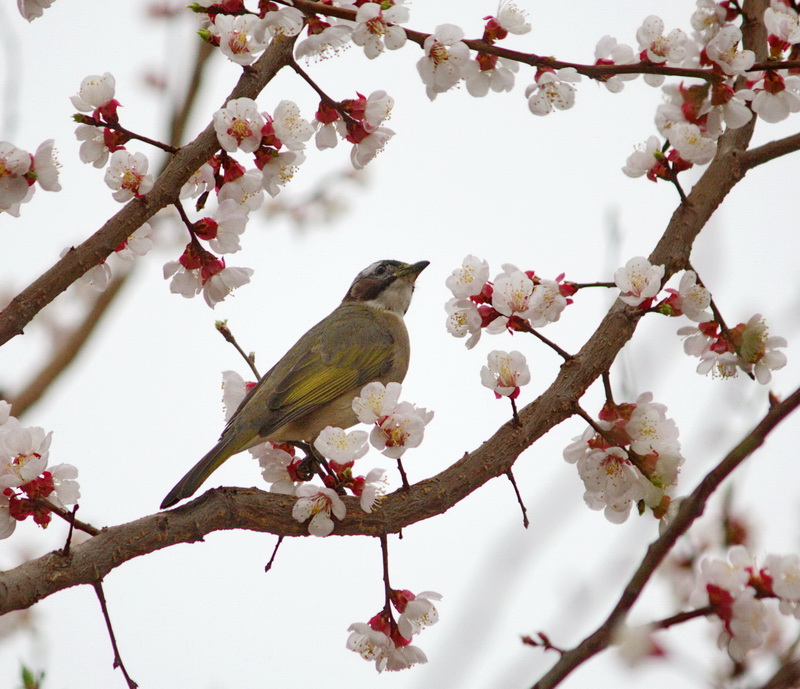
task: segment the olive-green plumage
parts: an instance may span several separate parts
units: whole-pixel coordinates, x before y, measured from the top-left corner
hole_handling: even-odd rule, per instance
[[[213,471],[232,455],[267,440],[278,442],[300,441],[311,442],[325,426],[350,427],[357,422],[351,402],[368,382],[402,382],[408,369],[410,345],[403,317],[409,305],[417,276],[428,264],[427,260],[411,265],[393,261],[378,261],[357,276],[339,307],[304,334],[246,396],[226,426],[217,444],[178,483],[162,501],[162,509],[192,495]]]

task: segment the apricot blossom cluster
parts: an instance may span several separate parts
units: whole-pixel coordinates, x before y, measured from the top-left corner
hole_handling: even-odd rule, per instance
[[[355,462],[367,453],[370,444],[385,456],[398,460],[409,449],[418,447],[423,440],[425,427],[433,417],[433,412],[399,400],[402,389],[400,384],[372,382],[365,386],[351,405],[359,422],[373,427],[371,431],[355,430],[348,432],[344,429],[330,426],[323,429],[314,441],[312,451],[304,457],[297,457],[295,445],[266,441],[249,449],[261,466],[263,479],[270,484],[270,491],[298,497],[293,509],[293,517],[301,522],[309,522],[309,534],[327,537],[334,529],[333,516],[340,520],[345,517],[346,507],[340,496],[349,493],[359,498],[361,508],[369,514],[377,507],[388,485],[385,469],[376,468],[363,475],[354,472]],[[232,416],[248,391],[256,383],[246,383],[239,374],[226,370],[223,374],[224,402],[227,420]],[[321,478],[322,486],[311,483],[314,478]]]
[[[46,528],[52,519],[53,508],[63,508],[67,505],[75,505],[80,495],[76,468],[68,464],[48,465],[52,433],[46,433],[42,428],[22,426],[16,418],[10,414],[11,405],[4,401],[0,401],[0,540],[9,537],[14,531],[17,523],[31,517],[37,525]]]

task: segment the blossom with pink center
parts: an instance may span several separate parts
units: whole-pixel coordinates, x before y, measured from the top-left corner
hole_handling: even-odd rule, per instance
[[[538,72],[535,82],[527,87],[525,93],[530,111],[536,116],[544,116],[551,113],[555,110],[566,110],[574,107],[576,88],[571,84],[580,82],[581,78],[575,68],[568,67],[555,70],[543,69]]]
[[[220,204],[229,199],[234,200],[244,211],[249,213],[261,207],[264,199],[264,189],[262,184],[263,176],[262,171],[253,169],[231,181],[224,183],[220,189],[217,198]]]
[[[795,44],[800,43],[800,23],[797,12],[786,4],[779,2],[773,2],[771,7],[767,8],[764,13],[764,24],[769,35],[774,37],[780,41],[791,44]]]
[[[496,397],[506,396],[514,399],[519,395],[520,387],[530,382],[531,374],[524,355],[517,351],[506,352],[499,350],[494,350],[487,355],[487,365],[482,368],[480,374],[482,384],[493,391]]]
[[[360,395],[353,399],[352,407],[360,423],[373,424],[392,413],[398,405],[402,387],[399,383],[391,382],[385,385],[376,381],[368,384],[362,388]]]
[[[364,53],[368,59],[374,59],[386,49],[395,50],[404,47],[406,40],[406,33],[399,24],[407,22],[409,18],[409,9],[402,5],[403,0],[396,0],[395,4],[384,9],[381,2],[366,2],[358,8],[356,16],[356,26],[353,31],[352,36],[353,43],[364,48]]]
[[[219,40],[220,51],[230,60],[239,65],[250,65],[266,47],[266,43],[256,38],[254,34],[261,25],[261,20],[254,15],[235,15],[217,14],[209,28],[210,34]]]
[[[632,64],[638,61],[633,49],[629,45],[618,43],[615,37],[605,35],[598,42],[595,48],[595,60],[597,65],[619,65]],[[610,92],[619,93],[624,87],[624,82],[638,78],[638,74],[620,74],[607,77],[603,83]]]
[[[742,39],[742,33],[738,26],[727,24],[721,28],[706,46],[706,55],[714,62],[729,76],[742,74],[751,68],[755,61],[755,52],[748,50],[738,50],[738,45]]]
[[[335,24],[325,27],[321,32],[310,35],[298,43],[295,50],[295,58],[299,59],[304,57],[308,59],[314,57],[321,60],[341,52],[349,44],[353,30],[351,26],[343,24]]]
[[[265,41],[270,37],[280,37],[289,38],[297,35],[302,31],[304,24],[304,16],[302,12],[296,8],[292,7],[284,7],[277,10],[267,12],[260,25],[253,34],[257,41]]]
[[[366,660],[375,662],[376,669],[379,673],[385,670],[396,671],[427,662],[427,658],[422,650],[410,644],[398,645],[384,632],[374,629],[369,624],[361,623],[354,623],[347,629],[351,633],[347,641],[347,648],[357,653]]]
[[[152,228],[148,223],[144,223],[132,233],[122,245],[115,250],[116,255],[123,260],[133,260],[137,257],[145,255],[153,246],[153,241],[151,237],[152,232]]]
[[[621,291],[620,299],[631,306],[638,306],[658,293],[665,270],[663,265],[652,266],[645,257],[636,257],[629,260],[626,265],[615,272],[615,283]]]
[[[627,158],[625,166],[622,169],[623,173],[632,178],[639,177],[662,165],[663,155],[659,139],[655,136],[650,136],[646,142],[641,143],[636,146],[634,152]]]
[[[631,463],[625,450],[619,447],[592,450],[577,460],[577,469],[585,487],[584,500],[589,508],[595,510],[604,510],[605,517],[612,523],[619,524],[627,520],[633,504],[645,498],[651,485],[649,481]]]
[[[112,154],[110,162],[104,178],[105,183],[115,192],[111,196],[119,202],[124,203],[133,198],[140,198],[152,190],[154,183],[153,175],[147,173],[149,162],[146,156],[141,153],[132,154],[126,150],[121,149],[116,151]]]
[[[202,194],[211,191],[215,186],[214,172],[212,166],[205,162],[196,172],[191,175],[181,189],[179,197],[182,199],[189,198],[197,198]]]
[[[670,127],[667,134],[670,143],[683,160],[696,164],[705,164],[711,161],[716,154],[717,148],[717,143],[715,139],[705,136],[697,125],[686,122],[679,122]]]
[[[30,186],[25,176],[31,168],[32,162],[30,154],[8,142],[2,141],[0,145],[0,210],[5,211],[25,201],[29,193]]]
[[[284,146],[290,150],[303,150],[306,142],[314,135],[314,128],[308,121],[301,116],[299,107],[293,101],[282,100],[275,109],[273,118],[271,122],[275,134]]]
[[[457,299],[466,298],[480,294],[489,278],[489,262],[472,255],[467,255],[464,259],[461,266],[453,271],[450,276],[446,279],[445,284]]]
[[[469,49],[463,41],[464,33],[460,27],[450,24],[444,24],[436,27],[435,32],[425,40],[423,47],[425,54],[417,63],[417,70],[425,86],[428,97],[433,101],[439,93],[446,92],[457,84],[462,79],[464,70],[469,59]]]
[[[444,306],[447,313],[446,327],[448,332],[455,337],[462,338],[469,335],[465,343],[467,349],[473,348],[479,340],[482,332],[482,318],[477,306],[474,302],[468,299],[451,298]]]
[[[708,310],[711,300],[711,294],[706,288],[697,283],[697,275],[693,270],[688,270],[682,275],[677,293],[679,298],[679,306],[683,314],[693,321],[698,322],[708,322],[712,317]]]
[[[515,317],[524,320],[529,318],[535,307],[532,301],[535,286],[531,278],[515,266],[508,264],[503,266],[505,271],[495,278],[492,296],[492,306],[502,316],[491,322],[487,328],[487,332],[494,334],[502,332],[507,326],[510,317]]]
[[[688,38],[682,30],[676,29],[664,36],[664,21],[656,15],[649,15],[643,22],[636,35],[639,43],[639,49],[649,61],[655,64],[663,64],[667,62],[680,62],[686,54],[686,45]]]
[[[305,160],[305,154],[300,151],[288,151],[280,153],[274,154],[269,161],[262,167],[262,184],[264,189],[274,198],[280,191],[280,187],[284,186],[289,183],[299,169],[299,167]]]
[[[41,427],[25,427],[15,424],[8,424],[0,429],[0,489],[18,487],[38,477],[47,467],[52,436],[52,432],[46,433]]]
[[[791,113],[800,112],[800,76],[785,76],[777,71],[772,71],[765,74],[752,85],[752,109],[763,120],[769,123],[775,123],[785,120]]]
[[[323,537],[328,535],[333,531],[334,525],[331,514],[340,520],[344,518],[346,513],[346,508],[340,497],[334,490],[306,483],[296,489],[297,500],[292,511],[293,518],[299,522],[304,523],[310,519],[308,530],[311,535]]]
[[[784,337],[769,336],[767,325],[761,314],[755,314],[747,323],[741,333],[739,346],[737,352],[740,361],[739,366],[746,372],[752,372],[759,383],[766,384],[770,382],[773,370],[777,370],[784,367],[787,363],[786,355],[776,349],[786,347],[788,343]]]
[[[115,78],[111,73],[107,72],[102,75],[90,75],[83,79],[78,93],[70,98],[73,105],[79,112],[93,112],[113,101],[115,94]]]
[[[726,22],[726,8],[719,4],[714,0],[697,0],[696,8],[691,18],[691,25],[706,41],[712,38]]]
[[[318,435],[313,444],[315,449],[324,457],[338,464],[347,464],[364,456],[368,450],[368,434],[364,431],[357,430],[349,432],[337,427],[327,426]]]
[[[401,613],[398,623],[399,634],[408,640],[414,635],[419,633],[424,629],[437,623],[439,619],[438,611],[432,601],[442,600],[441,594],[431,591],[424,591],[415,595],[409,591],[403,591],[401,596],[396,596],[392,598]]]
[[[391,413],[379,420],[373,428],[370,437],[371,444],[386,456],[395,459],[400,458],[407,449],[417,447],[421,444],[424,436],[424,429],[433,417],[433,413],[423,408],[419,408],[408,402],[400,402]]]
[[[526,12],[518,7],[515,3],[508,0],[500,0],[497,13],[493,19],[501,28],[509,33],[516,35],[523,35],[531,31],[531,26]]]
[[[262,129],[265,123],[263,116],[259,113],[256,102],[249,98],[231,99],[225,107],[215,112],[213,116],[214,127],[221,147],[228,152],[233,152],[239,149],[247,153],[254,152],[260,145],[262,138]]]

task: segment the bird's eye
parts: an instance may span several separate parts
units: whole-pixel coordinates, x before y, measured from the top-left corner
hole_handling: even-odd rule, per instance
[[[374,273],[378,276],[386,275],[388,268],[385,264],[381,264],[376,267]]]

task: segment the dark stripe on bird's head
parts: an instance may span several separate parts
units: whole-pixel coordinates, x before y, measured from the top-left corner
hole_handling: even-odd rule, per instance
[[[413,275],[412,284],[416,277],[430,262],[424,261],[412,265],[394,260],[381,260],[372,264],[361,272],[352,283],[343,301],[350,302],[364,302],[374,300],[390,285],[399,277]]]

